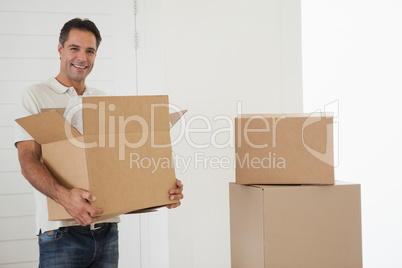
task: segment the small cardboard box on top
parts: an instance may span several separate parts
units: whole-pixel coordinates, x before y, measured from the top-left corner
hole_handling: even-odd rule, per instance
[[[229,188],[230,198],[231,252],[231,262],[233,268],[251,267],[256,268],[299,267],[317,268],[362,267],[361,199],[360,185],[337,181],[334,185],[243,185],[230,183]]]
[[[333,113],[314,113],[312,114],[261,114],[239,115],[235,120],[236,183],[243,184],[334,184],[333,126]]]
[[[58,181],[68,188],[80,188],[91,192],[97,199],[92,204],[96,207],[105,209],[100,219],[104,219],[123,214],[166,205],[178,202],[169,200],[169,190],[176,187],[176,180],[172,154],[170,135],[170,128],[178,121],[185,111],[169,114],[168,96],[134,96],[94,97],[82,97],[83,135],[70,125],[58,111],[54,110],[15,120],[41,145],[43,162]],[[48,198],[49,220],[68,220],[72,218],[61,205]]]

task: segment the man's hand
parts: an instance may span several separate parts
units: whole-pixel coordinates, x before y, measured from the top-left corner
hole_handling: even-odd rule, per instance
[[[90,193],[84,190],[75,188],[73,189],[62,192],[64,193],[58,196],[58,201],[75,220],[79,225],[85,226],[93,223],[100,220],[99,215],[105,211],[102,209],[97,209],[89,203],[95,201],[96,198]]]
[[[167,208],[170,209],[175,208],[181,205],[181,204],[180,200],[184,197],[182,193],[183,189],[183,185],[181,181],[177,179],[176,178],[176,182],[177,188],[173,189],[172,189],[169,191],[170,195],[170,200],[179,200],[179,202],[174,204],[168,205]]]

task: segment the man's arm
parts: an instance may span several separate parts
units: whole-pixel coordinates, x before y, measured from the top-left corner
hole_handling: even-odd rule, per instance
[[[22,141],[17,143],[18,155],[21,167],[21,171],[23,175],[29,182],[35,188],[42,193],[51,198],[63,206],[66,210],[75,220],[80,225],[85,226],[100,220],[100,217],[93,217],[90,215],[99,215],[103,213],[103,209],[97,209],[91,205],[88,201],[94,201],[95,197],[90,193],[84,190],[75,188],[73,189],[68,189],[61,185],[52,175],[44,164],[40,161],[41,153],[41,147],[35,140],[31,140],[27,141]]]

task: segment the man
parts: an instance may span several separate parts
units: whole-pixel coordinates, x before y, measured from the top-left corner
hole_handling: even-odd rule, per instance
[[[100,216],[95,217],[91,215],[101,215],[104,211],[100,208],[96,208],[89,203],[96,198],[90,193],[81,189],[68,189],[58,183],[41,160],[41,147],[21,127],[17,126],[16,131],[16,143],[22,174],[36,190],[35,195],[37,215],[36,219],[40,253],[39,267],[117,267],[118,261],[118,238],[117,224],[119,216],[99,222]],[[65,24],[60,32],[58,50],[60,57],[60,72],[56,77],[42,83],[34,85],[27,89],[22,98],[19,117],[40,113],[42,108],[51,108],[66,107],[69,100],[74,96],[103,95],[101,91],[86,87],[85,80],[92,70],[101,38],[99,31],[93,22],[76,18],[69,21]],[[74,220],[70,221],[48,221],[46,195],[64,207]],[[179,202],[168,206],[168,208],[178,207],[183,196],[182,192],[183,184],[177,179],[177,188],[170,191],[170,200],[179,200]]]

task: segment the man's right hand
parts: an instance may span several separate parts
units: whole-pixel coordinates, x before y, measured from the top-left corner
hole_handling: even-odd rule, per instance
[[[79,225],[85,226],[93,223],[100,220],[100,216],[105,210],[96,208],[89,203],[92,202],[96,199],[92,194],[84,190],[75,188],[70,190],[62,191],[62,194],[58,194],[58,201],[75,220]]]

